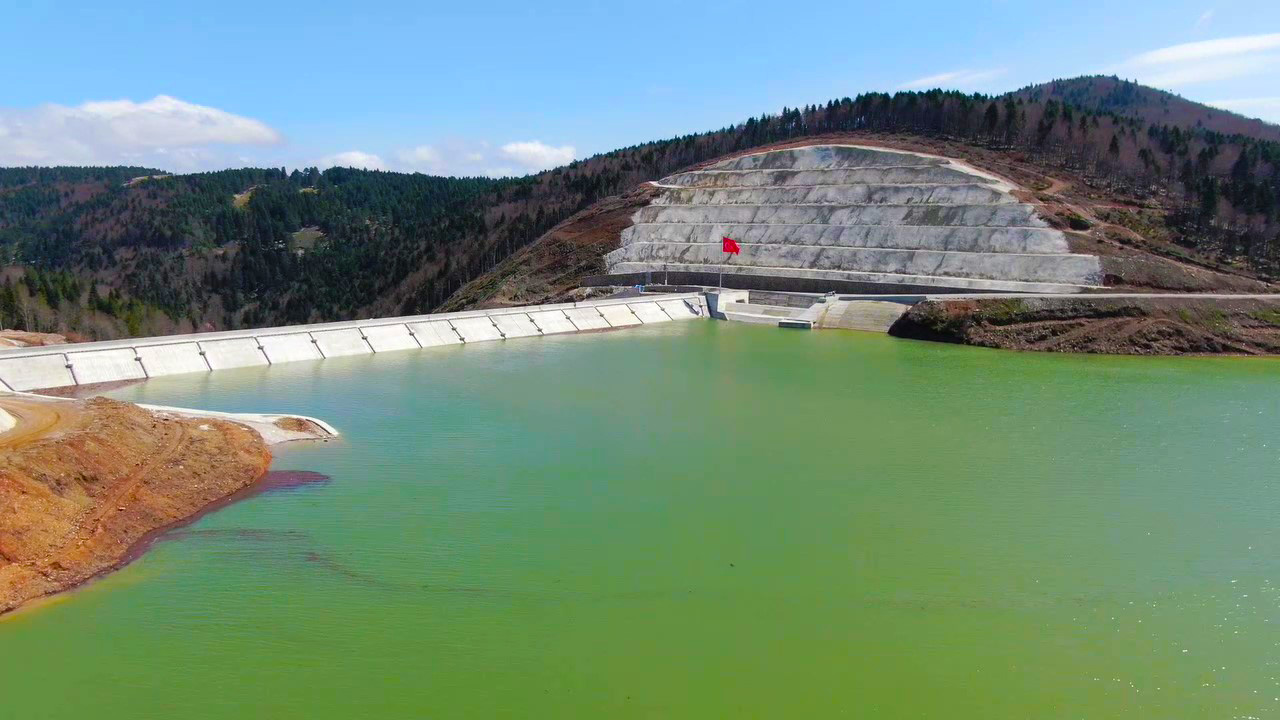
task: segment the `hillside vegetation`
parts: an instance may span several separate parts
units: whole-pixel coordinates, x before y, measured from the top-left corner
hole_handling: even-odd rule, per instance
[[[1127,232],[1131,249],[1268,279],[1280,272],[1280,145],[1273,127],[1115,79],[1081,77],[994,97],[942,91],[861,95],[762,116],[725,129],[629,147],[522,179],[451,178],[338,168],[325,170],[246,169],[176,176],[145,168],[0,168],[0,257],[8,267],[0,291],[0,324],[25,330],[69,332],[92,338],[271,325],[414,312],[488,301],[500,288],[493,271],[505,278],[520,275],[512,256],[538,262],[562,286],[578,274],[591,273],[593,252],[608,238],[593,238],[592,253],[575,253],[562,221],[581,212],[601,229],[618,230],[619,220],[588,209],[600,200],[622,196],[641,183],[734,152],[805,138],[843,134],[864,138],[889,137],[930,146],[979,150],[994,162],[1015,163],[1026,172],[1065,172],[1115,202],[1109,223]],[[615,199],[605,204],[619,217],[632,206]]]

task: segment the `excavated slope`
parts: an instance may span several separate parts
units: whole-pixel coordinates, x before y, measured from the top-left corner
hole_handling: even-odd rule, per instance
[[[253,483],[265,473],[271,456],[261,436],[247,426],[218,419],[177,417],[102,398],[70,402],[4,395],[7,414],[20,416],[17,426],[0,435],[0,614],[36,598],[71,588],[126,561],[131,548],[151,532],[194,515],[203,508]]]
[[[635,212],[633,226],[622,231],[620,248],[605,256],[610,273],[661,272],[710,272],[1001,291],[1074,292],[1101,285],[1103,274],[1097,256],[1070,253],[1066,236],[1040,219],[1032,206],[1019,202],[1006,181],[943,157],[851,145],[821,145],[759,153],[726,160],[703,169],[676,174],[655,183],[661,191],[652,204]],[[738,241],[742,254],[730,257],[721,251],[722,236]]]

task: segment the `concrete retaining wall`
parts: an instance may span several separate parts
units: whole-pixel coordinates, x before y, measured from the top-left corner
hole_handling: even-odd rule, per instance
[[[925,226],[904,227],[900,226],[780,225],[754,225],[681,223],[677,224],[637,224],[622,231],[622,244],[707,242],[719,244],[723,236],[733,237],[740,245],[797,245],[910,249],[1003,253],[1068,253],[1068,242],[1061,232],[1045,228],[980,228]],[[621,256],[625,254],[616,249],[607,257]]]
[[[575,308],[564,311],[566,315],[576,328],[580,331],[606,329],[611,327],[607,321],[596,308]]]
[[[153,377],[194,372],[201,372],[211,370],[196,342],[179,343],[137,347],[136,352],[147,375]]]
[[[146,375],[140,361],[132,348],[120,348],[116,349],[94,350],[82,352],[67,352],[66,357],[78,384],[92,384],[127,380],[144,379]]]
[[[262,351],[256,338],[252,336],[245,336],[199,342],[210,368],[216,370],[265,365],[269,364],[269,360]]]
[[[451,322],[463,342],[478,342],[499,340],[503,338],[501,331],[495,326],[494,321],[487,316],[472,318],[460,318]]]
[[[825,292],[833,290],[873,294],[884,293],[886,287],[892,294],[909,292],[928,294],[943,288],[948,291],[963,291],[971,293],[1079,293],[1086,287],[1073,284],[994,280],[968,277],[942,277],[935,275],[918,275],[804,268],[785,269],[788,274],[780,278],[780,268],[740,265],[735,263],[695,265],[668,264],[661,266],[667,269],[670,277],[692,282],[689,278],[705,278],[704,285],[715,286],[723,279],[725,286],[746,289],[775,289],[802,292]],[[650,276],[660,280],[665,272],[650,263],[619,263],[613,266],[616,275],[605,276],[608,285],[616,284],[616,278]],[[787,282],[771,282],[730,284],[731,275],[741,280],[752,275],[764,279],[781,279]],[[813,284],[805,284],[803,280],[812,280]]]
[[[324,357],[333,357],[366,354],[370,354],[374,351],[366,340],[361,330],[356,328],[315,332],[311,334],[318,348]]]
[[[258,340],[263,352],[272,364],[319,359],[323,358],[309,333],[297,333],[274,335],[259,335]]]
[[[409,323],[409,327],[415,338],[423,348],[455,344],[461,344],[463,340],[453,326],[446,321],[436,321],[434,322],[427,322]]]
[[[1061,255],[932,251],[875,248],[813,247],[769,245],[744,245],[740,254],[727,262],[719,243],[679,244],[655,244],[632,245],[627,262],[655,265],[684,266],[721,264],[796,269],[823,270],[987,279],[1000,281],[1065,283],[1083,286],[1100,284],[1103,272],[1096,256],[1068,254]]]
[[[0,390],[26,391],[291,362],[341,356],[427,348],[435,346],[511,339],[706,317],[705,301],[699,292],[674,295],[653,295],[552,305],[345,322],[316,325],[77,344],[57,347],[40,347],[0,350]]]
[[[14,359],[0,359],[0,379],[9,390],[20,391],[74,385],[75,381],[64,355],[58,352],[28,358]]]
[[[422,348],[410,331],[406,324],[398,323],[394,324],[361,327],[363,332],[374,352],[388,352]]]
[[[629,306],[639,320],[645,324],[651,324],[671,321],[671,319],[658,303],[636,303]]]
[[[614,305],[603,306],[599,308],[601,314],[611,327],[624,327],[641,324],[640,320],[628,305],[622,304]]]
[[[528,317],[536,324],[543,334],[572,333],[578,330],[561,309],[536,312],[529,312]]]
[[[538,327],[527,314],[492,315],[493,321],[506,339],[535,336],[541,334]]]

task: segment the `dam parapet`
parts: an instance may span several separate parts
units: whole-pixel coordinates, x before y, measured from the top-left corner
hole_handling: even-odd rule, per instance
[[[708,317],[705,300],[701,293],[653,294],[581,302],[230,331],[0,350],[0,390],[22,392],[146,379],[156,377],[347,356],[429,348],[439,346],[613,329]]]

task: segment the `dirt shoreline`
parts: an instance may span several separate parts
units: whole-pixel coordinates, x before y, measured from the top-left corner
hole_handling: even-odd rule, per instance
[[[246,425],[218,418],[182,417],[104,398],[74,401],[5,396],[3,405],[20,423],[0,438],[0,529],[0,616],[36,600],[77,588],[136,559],[167,532],[186,525],[226,505],[272,489],[324,481],[322,475],[299,473],[269,474],[271,454],[261,435]]]
[[[0,622],[15,616],[38,608],[80,591],[137,561],[156,545],[211,514],[236,503],[269,493],[325,484],[331,480],[330,476],[310,471],[282,471],[268,470],[258,481],[206,505],[193,514],[149,531],[132,543],[119,560],[72,586],[24,602],[6,611],[0,611]]]
[[[1232,299],[1156,298],[1107,299],[1082,296],[1075,298],[1016,298],[925,301],[914,306],[890,328],[889,334],[898,337],[1012,350],[1129,355],[1280,355],[1280,299]]]

